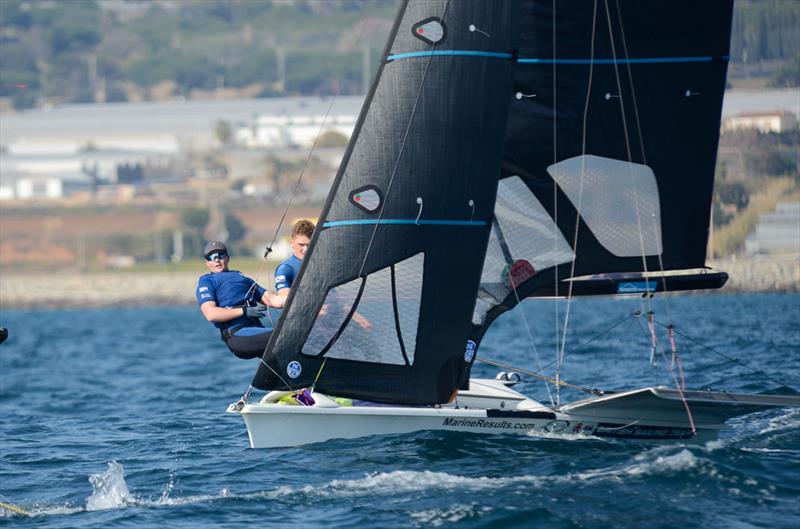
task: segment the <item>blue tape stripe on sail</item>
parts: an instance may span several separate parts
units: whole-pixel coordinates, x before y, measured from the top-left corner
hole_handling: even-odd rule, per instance
[[[512,59],[512,54],[511,53],[470,50],[433,50],[429,51],[425,51],[404,53],[390,55],[387,57],[387,61],[393,61],[403,59],[436,56],[472,56],[496,58],[507,59]]]
[[[469,227],[486,226],[486,221],[480,220],[474,220],[470,221],[462,220],[430,219],[422,219],[418,221],[411,219],[356,219],[352,220],[330,221],[323,224],[324,228],[353,225],[373,225],[377,224],[386,225],[438,225],[465,226]]]
[[[730,61],[730,56],[725,56],[660,57],[640,58],[606,58],[564,59],[530,58],[518,58],[516,62],[524,64],[635,64],[712,62],[717,60]],[[393,61],[403,59],[436,56],[473,56],[506,59],[511,59],[514,55],[504,52],[494,52],[474,50],[430,50],[395,54],[387,56],[387,61]]]
[[[646,58],[592,59],[553,59],[531,58],[519,58],[517,63],[527,64],[616,64],[670,63],[710,62],[717,60],[729,61],[729,56],[714,57],[712,56],[696,56],[694,57],[662,57]]]

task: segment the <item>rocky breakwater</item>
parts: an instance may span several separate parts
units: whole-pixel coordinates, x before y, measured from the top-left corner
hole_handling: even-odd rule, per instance
[[[800,292],[800,259],[796,256],[787,256],[782,258],[772,257],[731,258],[709,261],[709,266],[716,270],[727,272],[731,277],[722,291],[759,292],[779,291],[784,292]]]
[[[7,308],[132,306],[151,305],[188,305],[194,303],[194,292],[199,274],[191,272],[124,273],[120,272],[94,273],[75,273],[54,272],[50,273],[3,273],[0,277],[0,307]]]
[[[6,309],[44,307],[94,307],[117,306],[172,305],[191,305],[195,303],[194,292],[200,272],[102,272],[0,273],[0,307]],[[708,263],[713,269],[728,272],[731,278],[721,291],[758,292],[778,291],[783,292],[800,292],[800,260],[796,257],[780,258],[758,258],[713,260]],[[258,281],[262,284],[270,284],[270,281]]]

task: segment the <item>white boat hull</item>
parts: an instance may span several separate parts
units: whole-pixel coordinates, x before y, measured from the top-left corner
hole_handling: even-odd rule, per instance
[[[662,388],[647,388],[588,399],[564,406],[558,411],[554,411],[506,386],[503,381],[473,379],[470,391],[460,393],[452,407],[375,406],[340,406],[324,395],[314,394],[315,406],[287,405],[276,402],[286,392],[273,392],[258,403],[246,404],[239,409],[232,405],[228,412],[241,414],[246,424],[251,448],[264,448],[295,446],[337,439],[348,439],[376,435],[399,434],[425,430],[452,431],[486,434],[591,436],[602,438],[633,439],[647,441],[678,441],[703,442],[715,438],[727,418],[769,408],[800,405],[800,397],[722,394],[706,392],[690,392],[686,394],[690,409],[694,408],[692,420],[696,429],[693,434],[683,401],[675,391]]]
[[[373,435],[399,434],[425,430],[443,430],[492,434],[513,433],[523,434],[544,429],[553,419],[524,419],[488,418],[486,410],[391,407],[345,407],[332,409],[309,406],[279,406],[267,404],[245,405],[241,413],[247,426],[250,444],[254,448],[282,447],[319,442],[337,438],[349,439]]]

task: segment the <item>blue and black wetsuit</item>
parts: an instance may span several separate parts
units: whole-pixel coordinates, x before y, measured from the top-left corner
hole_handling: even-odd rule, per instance
[[[197,301],[199,305],[209,301],[214,301],[219,307],[235,307],[254,306],[263,296],[265,289],[238,271],[234,270],[216,273],[209,273],[200,277],[196,292]],[[244,359],[261,357],[269,340],[272,329],[264,326],[259,319],[241,316],[230,321],[213,323],[220,331],[223,340],[234,355]]]

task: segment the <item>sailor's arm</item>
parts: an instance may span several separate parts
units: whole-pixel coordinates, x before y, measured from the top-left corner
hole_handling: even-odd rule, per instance
[[[275,294],[270,293],[273,299],[275,304],[270,305],[276,308],[282,308],[285,304],[291,290],[290,288],[283,288]],[[270,303],[273,303],[271,300]]]
[[[357,312],[353,312],[352,320],[366,330],[370,330],[372,327],[372,323],[365,317]]]
[[[270,305],[276,308],[283,308],[289,295],[294,278],[294,270],[289,266],[283,263],[282,263],[275,269],[275,287],[278,294],[270,294],[274,297],[275,304]]]
[[[244,315],[244,307],[218,307],[215,301],[207,301],[200,306],[202,312],[207,321],[219,323],[230,321]]]
[[[283,308],[285,304],[289,289],[284,289],[287,291],[285,296],[281,290],[276,294],[266,290],[262,296],[261,302],[268,307],[279,308]]]

